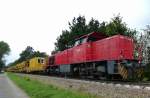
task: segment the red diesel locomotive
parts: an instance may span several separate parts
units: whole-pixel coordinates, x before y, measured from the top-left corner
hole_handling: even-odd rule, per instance
[[[122,35],[115,35],[111,37],[108,37],[101,33],[95,32],[91,33],[83,36],[77,39],[76,40],[74,47],[65,50],[57,53],[49,57],[49,64],[47,68],[47,72],[54,74],[69,76],[85,78],[107,79],[121,79],[119,78],[126,79],[131,79],[139,77],[141,77],[143,72],[143,68],[134,57],[134,44],[133,39],[130,38]]]

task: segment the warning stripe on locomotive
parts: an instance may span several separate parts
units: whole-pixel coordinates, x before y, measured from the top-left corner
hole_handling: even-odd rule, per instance
[[[127,70],[123,65],[119,64],[118,65],[118,71],[120,75],[121,75],[123,79],[127,79],[128,75],[128,71]]]

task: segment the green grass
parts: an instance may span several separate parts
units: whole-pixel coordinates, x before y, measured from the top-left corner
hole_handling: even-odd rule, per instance
[[[27,93],[30,97],[31,98],[97,98],[99,97],[95,95],[95,96],[90,94],[78,92],[77,91],[73,91],[59,88],[52,85],[43,84],[37,81],[33,80],[29,79],[31,78],[25,77],[21,77],[12,73],[7,73],[8,77],[13,81],[14,81],[16,85],[17,85]]]

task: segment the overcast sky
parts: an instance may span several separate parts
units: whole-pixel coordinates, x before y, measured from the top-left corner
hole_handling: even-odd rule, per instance
[[[87,20],[89,21],[92,17],[99,20],[100,22],[103,21],[108,21],[114,16],[112,15],[117,15],[119,12],[122,17],[123,17],[123,21],[126,22],[129,27],[134,29],[135,28],[139,30],[144,29],[145,25],[150,24],[150,0],[0,0],[0,41],[3,41],[2,40],[6,42],[10,45],[11,51],[10,56],[6,57],[7,61],[7,63],[11,62],[17,59],[22,50],[24,50],[27,46],[31,46],[36,50],[38,50],[42,52],[46,52],[48,55],[54,48],[54,42],[56,42],[56,38],[60,35],[62,30],[68,28],[68,21],[72,21],[73,17],[77,17],[80,15],[84,15]]]

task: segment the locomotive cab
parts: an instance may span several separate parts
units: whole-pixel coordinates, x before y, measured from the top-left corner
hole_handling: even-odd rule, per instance
[[[76,39],[75,45],[73,46],[77,46],[88,42],[92,42],[103,39],[109,36],[103,35],[105,34],[98,32],[100,33],[96,32],[91,32],[93,33],[90,33],[86,35],[80,37]]]

